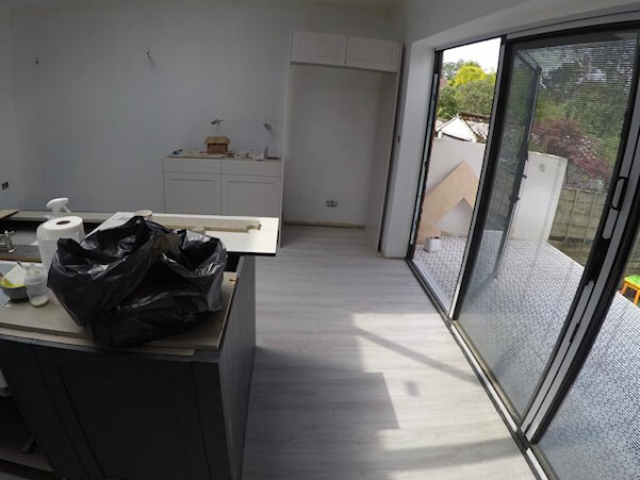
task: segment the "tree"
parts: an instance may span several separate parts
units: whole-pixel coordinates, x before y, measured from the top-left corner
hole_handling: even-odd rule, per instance
[[[576,121],[568,118],[549,119],[542,123],[535,122],[529,145],[530,150],[556,155],[570,161],[567,167],[567,184],[584,188],[593,180],[601,180],[604,184],[612,175],[612,164],[602,157],[601,139],[588,136]]]
[[[439,95],[437,107],[437,118],[445,120],[449,120],[459,112],[458,101],[456,94],[457,88],[449,86],[444,86],[441,90]]]
[[[596,42],[589,44],[566,45],[548,50],[538,56],[539,62],[545,65],[541,87],[538,92],[535,121],[540,124],[552,122],[556,119],[565,119],[576,124],[589,140],[588,148],[604,163],[613,166],[616,160],[630,93],[637,49],[635,39],[619,40],[614,47],[609,43]]]
[[[462,65],[467,64],[476,63],[474,62],[466,62],[463,60],[459,60],[456,62],[443,62],[441,71],[442,71],[441,77],[445,80],[449,81],[453,79]]]
[[[476,62],[466,61],[443,63],[443,80],[439,94],[437,110],[437,117],[444,120],[448,120],[460,112],[488,115],[491,111],[496,76],[494,72],[487,73]]]
[[[492,107],[495,84],[489,76],[477,80],[471,81],[458,87],[456,92],[458,108],[460,111],[477,114],[490,115]]]
[[[451,86],[462,86],[475,81],[487,79],[489,76],[479,65],[472,63],[466,63],[460,67],[455,76],[451,82]]]

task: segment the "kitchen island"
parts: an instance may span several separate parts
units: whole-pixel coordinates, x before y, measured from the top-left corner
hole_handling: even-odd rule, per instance
[[[32,434],[58,477],[73,480],[126,480],[241,479],[244,438],[255,347],[255,255],[274,255],[277,243],[277,219],[253,218],[253,227],[244,232],[226,217],[173,216],[152,219],[161,223],[185,223],[197,227],[226,224],[224,231],[205,230],[208,234],[222,238],[231,253],[223,284],[223,308],[216,313],[204,314],[199,323],[187,332],[133,349],[110,349],[98,347],[85,329],[76,325],[63,308],[52,302],[38,310],[22,302],[0,310],[0,366]],[[126,221],[125,214],[108,222]]]

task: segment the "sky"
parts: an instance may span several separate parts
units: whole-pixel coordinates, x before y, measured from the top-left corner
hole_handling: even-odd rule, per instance
[[[443,62],[456,62],[459,60],[472,60],[480,64],[483,69],[488,72],[497,70],[500,47],[500,38],[489,40],[468,45],[450,49],[444,51]]]

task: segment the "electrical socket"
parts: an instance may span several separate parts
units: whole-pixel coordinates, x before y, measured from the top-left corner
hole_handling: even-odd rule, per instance
[[[6,190],[10,187],[9,182],[4,182],[0,184],[0,186],[2,191]]]
[[[326,206],[331,208],[335,208],[338,206],[338,202],[334,200],[326,200]]]

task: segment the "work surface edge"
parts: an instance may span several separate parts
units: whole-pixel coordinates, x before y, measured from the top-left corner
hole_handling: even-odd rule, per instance
[[[77,325],[63,308],[52,301],[40,308],[36,308],[24,302],[12,302],[8,308],[0,308],[0,335],[13,336],[22,340],[27,339],[69,345],[102,348],[94,342],[90,332],[83,327]],[[235,273],[225,272],[222,289],[222,308],[217,312],[203,314],[198,323],[185,332],[152,342],[144,346],[127,350],[184,355],[191,355],[197,350],[217,351],[221,345],[233,298],[237,277]]]

